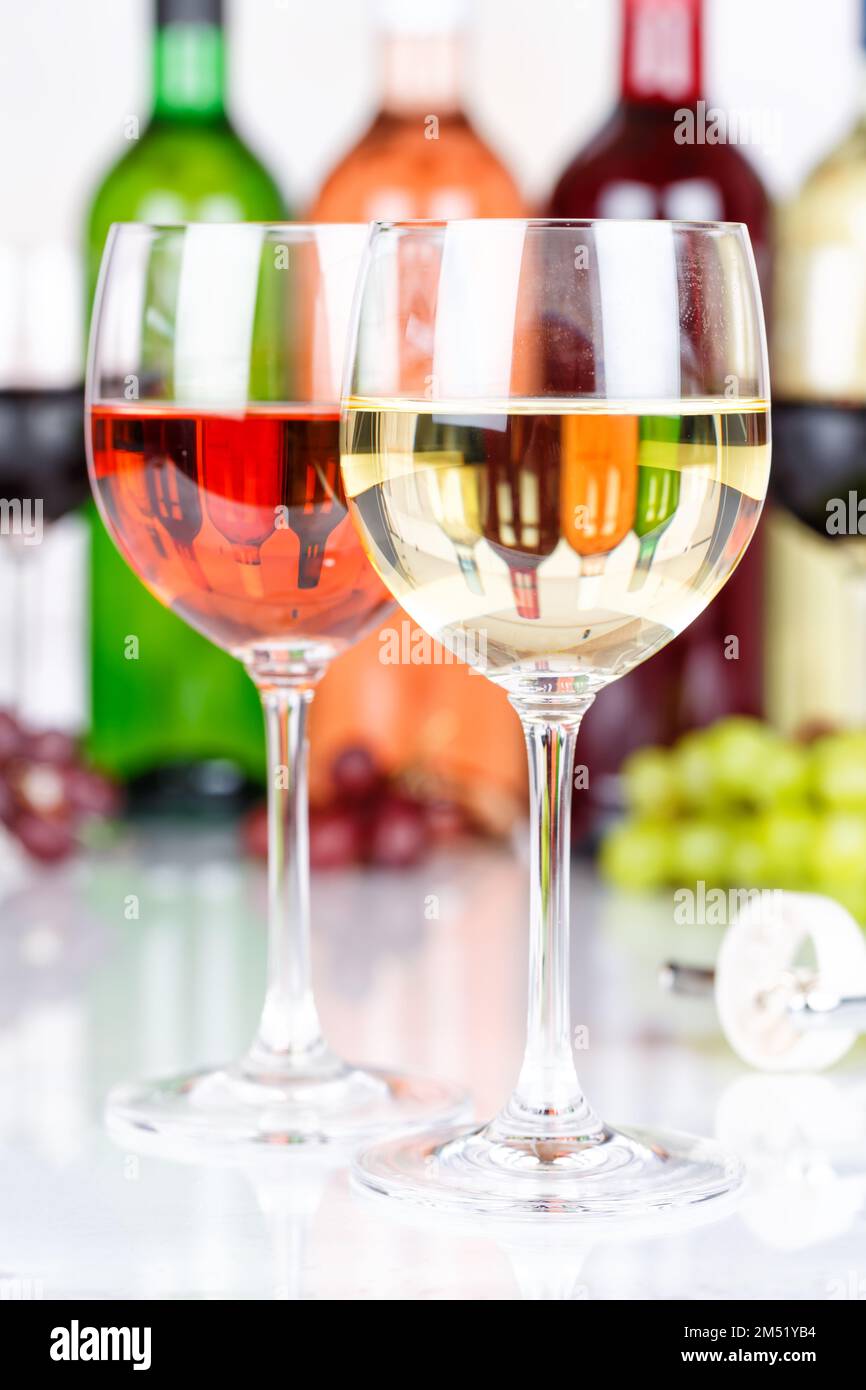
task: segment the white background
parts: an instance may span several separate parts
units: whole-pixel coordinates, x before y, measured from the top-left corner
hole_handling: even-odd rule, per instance
[[[0,0],[0,179],[3,239],[78,240],[89,191],[123,146],[123,123],[130,115],[147,116],[150,89],[149,0]],[[266,160],[295,205],[303,205],[331,164],[360,131],[374,101],[376,70],[372,41],[375,0],[227,0],[231,44],[229,77],[232,109],[241,132]],[[482,130],[511,166],[530,198],[543,199],[558,173],[616,98],[619,0],[476,0],[477,23],[469,60],[468,103]],[[859,98],[858,0],[708,0],[707,96],[727,108],[757,108],[778,118],[779,136],[773,147],[751,151],[775,194],[789,190],[847,123]]]

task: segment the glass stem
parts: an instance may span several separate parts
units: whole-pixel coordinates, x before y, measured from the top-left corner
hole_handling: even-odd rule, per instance
[[[325,1074],[340,1067],[324,1042],[313,995],[310,952],[309,869],[306,718],[313,691],[309,686],[286,686],[259,683],[266,727],[268,819],[268,952],[266,996],[257,1036],[247,1056],[248,1069],[283,1075]]]
[[[491,1127],[498,1139],[513,1142],[563,1138],[591,1140],[602,1135],[602,1124],[583,1097],[574,1062],[570,1001],[569,921],[571,795],[577,731],[591,698],[553,712],[546,703],[512,699],[523,727],[529,757],[531,856],[529,990],[526,1050],[516,1090]]]

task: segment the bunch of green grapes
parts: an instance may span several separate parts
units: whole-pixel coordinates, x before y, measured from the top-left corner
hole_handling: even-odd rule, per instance
[[[705,881],[707,887],[774,888],[827,892],[844,901],[861,920],[866,921],[866,730],[827,734],[808,744],[791,741],[758,720],[731,717],[705,730],[685,734],[671,749],[648,748],[635,753],[622,767],[627,816],[610,831],[601,845],[601,868],[608,879],[625,889],[640,890]]]

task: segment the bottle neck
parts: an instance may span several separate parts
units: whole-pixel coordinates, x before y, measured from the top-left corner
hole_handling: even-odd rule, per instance
[[[222,27],[219,22],[172,21],[157,26],[154,51],[154,113],[157,118],[214,120],[225,113],[225,47]]]
[[[703,83],[702,60],[702,0],[623,0],[623,27],[621,84],[623,100],[630,103],[675,107],[694,104],[702,94]]]
[[[460,110],[463,72],[463,36],[459,32],[439,35],[384,34],[381,40],[381,109],[389,114],[405,116],[417,114],[443,116]]]

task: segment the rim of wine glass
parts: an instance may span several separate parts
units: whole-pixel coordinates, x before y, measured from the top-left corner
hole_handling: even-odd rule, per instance
[[[748,225],[740,221],[633,218],[560,218],[529,217],[525,218],[373,219],[367,222],[297,222],[274,220],[222,221],[190,221],[174,223],[153,223],[138,221],[115,221],[108,230],[138,230],[144,232],[183,232],[190,228],[211,228],[222,231],[232,228],[250,227],[299,234],[329,230],[356,230],[360,229],[421,231],[457,226],[521,226],[541,229],[578,228],[613,225],[633,228],[666,226],[676,230],[748,232]]]
[[[529,217],[523,218],[427,219],[374,219],[369,225],[376,230],[427,230],[452,226],[482,225],[487,226],[521,226],[540,229],[579,229],[613,225],[634,228],[666,226],[676,230],[689,231],[709,231],[748,232],[748,225],[741,221],[664,219],[642,218],[562,218]]]
[[[256,227],[266,231],[270,230],[293,233],[307,233],[328,230],[358,231],[369,227],[371,223],[362,221],[348,222],[296,222],[275,220],[223,221],[201,221],[192,220],[178,223],[152,223],[140,221],[115,221],[109,225],[109,234],[118,231],[138,231],[150,233],[184,232],[192,228],[199,230],[205,228],[220,231],[250,227]]]

